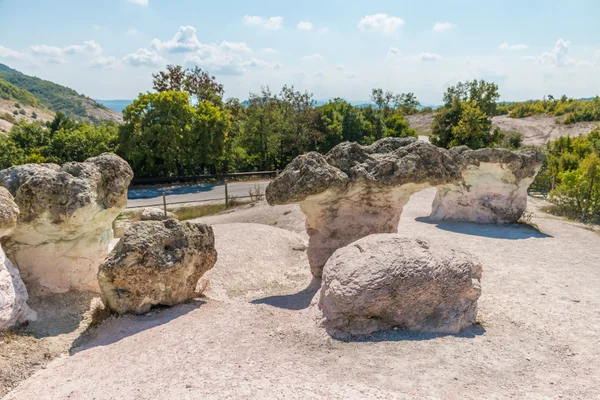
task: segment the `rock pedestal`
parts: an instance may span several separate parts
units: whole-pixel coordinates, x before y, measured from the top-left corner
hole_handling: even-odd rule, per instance
[[[35,312],[27,306],[28,294],[26,288],[20,276],[19,272],[5,255],[4,252],[0,246],[0,332],[24,322],[35,320],[37,316]],[[0,187],[0,237],[10,233],[14,227],[16,223],[19,211],[10,194],[5,188]]]
[[[327,262],[324,268],[319,303],[323,316],[323,324],[329,333],[335,336],[358,336],[392,328],[443,333],[455,333],[475,323],[477,314],[477,301],[481,293],[480,281],[482,272],[481,266],[475,258],[467,253],[423,239],[406,238],[396,234],[381,234],[366,237],[336,251]]]
[[[99,268],[98,279],[104,304],[119,314],[142,314],[150,310],[153,305],[173,306],[197,296],[195,290],[198,282],[204,273],[213,267],[217,259],[213,231],[211,227],[201,223],[179,222],[172,219],[164,222],[150,221],[134,223],[120,240],[107,259]]]
[[[0,183],[10,191],[21,211],[14,233],[2,240],[6,253],[19,269],[26,284],[40,285],[44,291],[59,293],[73,289],[99,291],[96,276],[98,267],[106,257],[112,237],[112,222],[127,204],[127,188],[133,176],[133,172],[127,163],[116,155],[108,153],[81,163],[72,162],[60,166],[53,164],[29,164],[0,171]]]

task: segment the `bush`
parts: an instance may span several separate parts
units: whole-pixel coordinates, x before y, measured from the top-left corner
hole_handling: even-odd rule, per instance
[[[15,102],[14,107],[20,109],[21,107],[22,106],[18,103],[16,103]]]
[[[31,115],[33,119],[37,119],[38,117],[38,115],[34,112],[33,111]]]
[[[26,115],[26,111],[24,109],[20,109],[19,112],[19,114],[24,115]]]

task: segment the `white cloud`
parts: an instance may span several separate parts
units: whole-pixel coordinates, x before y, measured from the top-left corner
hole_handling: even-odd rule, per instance
[[[435,53],[431,53],[423,52],[425,53],[421,53],[418,55],[418,59],[425,62],[428,61],[436,61],[441,59],[443,57],[440,55]]]
[[[283,65],[279,62],[269,62],[262,60],[254,58],[253,59],[243,62],[242,65],[244,67],[254,68],[269,69],[279,69],[283,68]]]
[[[402,54],[399,48],[394,47],[390,47],[386,55],[386,58],[389,58],[402,56]]]
[[[93,40],[89,41],[85,41],[83,45],[73,45],[62,47],[43,45],[34,45],[30,47],[32,53],[37,56],[41,57],[43,62],[55,64],[64,64],[68,62],[65,56],[71,55],[88,54],[93,54],[97,55],[101,54],[103,50],[99,43]]]
[[[149,4],[149,0],[127,0],[127,2],[134,4],[140,5],[143,6],[148,6]]]
[[[117,67],[117,61],[115,57],[109,56],[111,57],[99,57],[92,60],[86,64],[87,66],[91,68],[106,69],[112,69]]]
[[[127,30],[126,33],[127,36],[135,36],[139,34],[139,32],[138,30],[134,28],[131,28]]]
[[[511,45],[506,42],[504,42],[498,47],[502,50],[513,51],[517,51],[524,50],[528,49],[528,45],[524,44],[517,44]]]
[[[389,34],[394,32],[405,23],[403,19],[396,17],[388,16],[387,14],[379,13],[381,14],[368,15],[362,18],[359,23],[358,26],[359,29],[364,32],[379,32]]]
[[[318,29],[318,33],[323,34],[327,34],[329,32],[329,28],[325,27]]]
[[[282,28],[283,21],[283,17],[279,16],[271,17],[267,19],[259,16],[251,16],[247,15],[243,17],[243,22],[247,25],[253,25],[260,26],[266,30],[278,30]]]
[[[278,51],[272,48],[264,48],[260,50],[260,53],[266,55],[273,55],[278,53]]]
[[[554,49],[550,52],[545,52],[538,56],[532,56],[524,57],[524,60],[531,61],[540,64],[547,65],[555,67],[567,67],[577,65],[576,61],[573,59],[568,57],[569,48],[571,43],[560,38],[556,43]]]
[[[202,49],[204,45],[200,43],[196,35],[196,28],[189,26],[181,26],[175,35],[171,40],[164,42],[156,38],[152,40],[151,47],[156,50],[163,50],[174,53],[190,52]]]
[[[253,52],[251,48],[244,42],[233,42],[223,41],[219,46],[222,50],[227,51],[234,52],[232,53],[248,54]]]
[[[143,66],[157,66],[165,63],[166,61],[156,53],[156,51],[149,50],[144,48],[140,48],[134,53],[129,54],[125,56],[122,60],[125,64],[138,67]]]
[[[346,69],[346,66],[342,64],[338,64],[336,67],[337,72],[338,71],[342,71]]]
[[[434,33],[438,33],[450,30],[456,27],[457,25],[453,23],[449,22],[436,22],[433,27],[433,31]]]
[[[325,57],[317,53],[316,53],[314,54],[313,54],[302,57],[303,60],[313,62],[317,62],[324,61]]]
[[[307,21],[302,21],[297,24],[297,29],[302,30],[310,31],[313,29],[313,25],[311,22]]]
[[[23,52],[21,52],[7,48],[3,46],[0,46],[0,59],[16,60],[21,61],[32,61],[30,54]]]

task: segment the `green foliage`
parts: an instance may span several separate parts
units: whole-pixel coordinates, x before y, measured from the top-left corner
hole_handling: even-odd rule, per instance
[[[496,129],[492,131],[491,117],[496,114],[497,102],[499,97],[497,84],[474,80],[470,82],[460,82],[455,86],[449,87],[444,95],[445,104],[436,114],[433,125],[431,141],[435,145],[448,148],[461,145],[466,145],[473,149],[485,147],[491,147],[502,142],[504,136]]]
[[[99,155],[105,152],[115,151],[117,142],[117,125],[110,123],[98,126],[94,126],[84,123],[76,123],[59,112],[54,121],[45,126],[37,122],[28,124],[29,123],[20,122],[13,126],[8,135],[0,135],[0,170],[15,165],[30,163],[40,163],[47,162],[62,163],[70,161],[83,161],[91,157]]]
[[[14,117],[13,115],[6,113],[2,113],[4,114],[0,114],[0,119],[2,119],[9,122],[13,124],[15,124],[17,121]]]
[[[500,111],[504,114],[508,114],[512,118],[523,118],[534,115],[548,115],[560,117],[557,121],[561,123],[568,124],[579,122],[587,122],[600,121],[600,97],[596,97],[590,100],[577,100],[568,98],[564,95],[559,99],[555,99],[552,95],[541,100],[518,102],[502,105],[502,108],[498,110],[497,114],[500,115]]]
[[[196,106],[191,106],[188,93],[173,91],[166,91],[158,93],[149,93],[143,94],[124,110],[124,122],[119,131],[119,152],[129,161],[137,176],[142,177],[155,176],[180,176],[216,172],[217,159],[222,153],[223,145],[230,123],[228,113],[209,101],[202,101]]]
[[[20,102],[15,104],[15,107],[20,108],[21,104],[36,107],[40,106],[39,100],[34,97],[31,93],[16,86],[3,79],[0,79],[0,99],[16,101]]]
[[[64,113],[70,117],[78,119],[84,119],[88,118],[87,112],[84,103],[89,103],[94,104],[95,102],[71,89],[36,77],[26,75],[20,72],[10,68],[0,63],[0,93],[5,93],[3,88],[2,81],[6,82],[19,89],[19,97],[16,97],[21,103],[36,107],[40,104],[52,110]],[[99,107],[105,109],[104,105]],[[28,93],[33,96],[26,95]]]
[[[387,118],[393,111],[398,111],[406,115],[417,113],[417,108],[420,104],[413,92],[409,93],[395,94],[389,91],[384,92],[381,88],[372,89],[371,100],[378,109],[384,113],[384,117]]]
[[[548,181],[551,189],[550,196],[551,201],[556,204],[563,213],[571,217],[587,222],[600,222],[600,130],[598,129],[588,135],[575,138],[567,137],[561,137],[547,144],[548,153],[544,170],[539,174],[534,185],[538,185],[543,181]]]

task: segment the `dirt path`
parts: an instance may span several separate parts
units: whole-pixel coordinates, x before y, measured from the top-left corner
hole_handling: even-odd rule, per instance
[[[5,399],[216,399],[247,398],[274,399],[345,399],[360,398],[399,399],[589,399],[600,398],[600,301],[598,294],[600,283],[600,235],[574,224],[536,212],[533,219],[543,233],[524,226],[503,227],[452,223],[434,224],[427,220],[434,191],[428,190],[413,196],[402,217],[400,231],[412,236],[424,236],[456,244],[477,255],[484,265],[483,293],[479,303],[481,324],[459,335],[429,335],[394,331],[377,334],[360,341],[344,342],[333,340],[317,328],[315,308],[309,305],[317,290],[314,284],[255,299],[221,301],[206,299],[139,317],[130,316],[107,321],[92,336],[79,341],[71,356],[55,360],[7,395]],[[255,263],[245,263],[247,269],[258,268]]]

